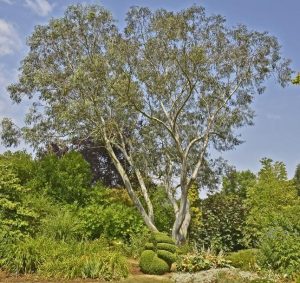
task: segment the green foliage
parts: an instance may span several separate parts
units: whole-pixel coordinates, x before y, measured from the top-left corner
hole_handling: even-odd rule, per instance
[[[243,231],[245,224],[246,211],[241,198],[232,194],[217,193],[210,196],[202,202],[202,226],[192,238],[192,240],[196,242],[197,247],[200,249],[204,247],[206,249],[210,248],[216,251],[232,251],[244,248]]]
[[[237,252],[230,253],[230,254],[226,256],[226,259],[229,260],[231,265],[242,270],[251,271],[256,270],[258,266],[257,263],[258,250],[256,249],[249,249],[245,250],[241,250]]]
[[[144,222],[134,207],[129,207],[123,204],[113,203],[109,206],[105,207],[94,204],[80,209],[79,214],[79,218],[82,234],[86,237],[90,239],[95,239],[101,236],[105,236],[111,239],[120,239],[125,242],[129,242],[132,235],[141,234],[145,228]]]
[[[90,199],[90,203],[93,204],[99,205],[103,207],[105,207],[109,206],[113,203],[122,204],[128,206],[128,207],[133,206],[133,204],[129,196],[127,191],[123,188],[113,189],[115,188],[108,188],[104,186],[100,183],[96,183],[91,191]]]
[[[197,237],[197,233],[201,227],[202,223],[202,219],[201,202],[199,194],[199,188],[194,183],[189,190],[188,194],[188,198],[190,205],[191,223],[190,221],[189,231],[190,239],[193,239],[193,237]]]
[[[152,274],[161,275],[169,271],[169,265],[163,260],[158,257],[154,251],[150,250],[146,250],[142,252],[140,261],[140,265],[141,271],[147,274]]]
[[[186,242],[185,244],[178,246],[177,247],[177,254],[180,255],[184,255],[192,253],[195,251],[195,247],[194,243],[190,242]]]
[[[223,179],[222,186],[222,191],[226,194],[232,194],[240,197],[245,200],[247,193],[247,189],[255,184],[256,178],[255,174],[250,171],[250,170],[245,171],[241,171],[231,170],[233,171],[229,171]]]
[[[48,237],[52,239],[57,240],[69,241],[83,238],[81,227],[78,220],[78,216],[75,210],[64,206],[56,207],[56,210],[51,214],[45,217],[41,220],[41,224],[39,228],[40,232],[43,236]]]
[[[300,268],[300,236],[299,231],[288,231],[280,227],[275,227],[269,229],[262,237],[260,245],[259,262],[261,266],[267,269],[271,269],[279,273],[284,274],[291,276],[295,275],[299,272]]]
[[[27,185],[28,181],[32,179],[35,173],[34,166],[34,161],[31,156],[31,155],[27,153],[24,151],[17,151],[15,152],[7,151],[0,155],[0,164],[6,165],[7,166],[11,168],[16,176],[19,180],[22,186]]]
[[[135,235],[142,235],[145,231],[146,228],[142,219],[130,200],[127,192],[123,189],[110,189],[102,187],[100,184],[96,184],[91,191],[90,200],[90,204],[83,207],[79,208],[77,217],[82,236],[89,239],[96,239],[102,236],[104,236],[113,240],[119,239],[128,244]]]
[[[137,234],[141,234],[146,227],[141,217],[138,213],[134,207],[127,207],[123,205],[111,204],[112,205],[105,209],[103,217],[103,231],[106,236],[112,239],[121,239],[125,241],[129,243],[131,235]]]
[[[140,233],[136,234],[132,234],[130,237],[130,239],[129,243],[123,243],[122,248],[123,248],[123,252],[129,257],[134,258],[139,258],[142,252],[142,251],[146,249],[145,247],[149,240],[150,236],[150,231],[146,229],[145,229]]]
[[[128,276],[128,271],[127,260],[122,255],[118,253],[105,251],[101,251],[100,253],[92,253],[90,254],[84,253],[80,255],[75,255],[69,254],[66,256],[58,258],[54,258],[45,262],[41,267],[41,269],[39,273],[47,277],[61,278],[65,279],[82,278],[97,278],[110,281],[111,280],[119,280],[124,278]]]
[[[298,196],[300,196],[300,164],[298,164],[296,168],[294,177],[293,179],[298,192]]]
[[[6,253],[1,255],[1,267],[4,267],[7,271],[18,274],[23,273],[31,273],[36,272],[39,266],[42,262],[43,258],[42,254],[43,250],[41,249],[42,243],[45,239],[41,238],[37,240],[30,238],[26,238],[21,241],[17,241],[16,243],[10,244],[4,247]]]
[[[154,189],[150,196],[153,206],[154,211],[155,223],[156,226],[159,231],[168,233],[172,227],[172,226],[174,222],[174,213],[173,208],[171,204],[168,199],[167,195],[164,189],[160,187],[158,187]]]
[[[41,193],[41,191],[52,198],[56,201],[69,204],[75,203],[81,205],[85,204],[88,200],[91,186],[91,172],[88,164],[79,153],[71,152],[59,157],[55,156],[57,155],[50,154],[37,161],[35,165],[35,176],[31,181],[29,185],[37,192]]]
[[[273,162],[269,159],[262,159],[262,168],[258,175],[258,180],[255,186],[249,189],[246,202],[249,209],[249,214],[247,218],[247,223],[246,238],[249,244],[260,248],[259,263],[262,267],[274,270],[276,272],[292,276],[300,268],[299,253],[300,248],[299,244],[300,236],[300,202],[294,182],[288,180],[285,165],[280,162]]]
[[[0,164],[0,227],[4,230],[18,238],[25,234],[34,233],[34,227],[37,217],[36,213],[29,207],[24,203],[23,198],[28,191],[25,187],[20,184],[20,181],[14,172],[11,165],[6,165]]]
[[[7,118],[3,118],[1,121],[1,125],[2,131],[1,130],[0,135],[2,142],[2,144],[7,147],[13,146],[17,146],[20,142],[21,132],[19,128],[13,123],[11,119]]]
[[[37,214],[38,220],[38,224],[40,224],[45,217],[49,217],[52,215],[58,214],[58,212],[63,206],[59,203],[55,202],[52,198],[44,194],[39,194],[36,192],[31,190],[31,191],[25,193],[23,198],[24,204],[28,207],[29,207]]]
[[[259,173],[257,183],[248,190],[248,195],[246,202],[249,212],[246,221],[245,235],[246,243],[251,247],[257,247],[262,236],[265,232],[271,228],[279,225],[288,226],[287,229],[295,229],[291,226],[295,225],[299,228],[300,223],[295,217],[295,215],[300,215],[299,206],[299,199],[293,181],[287,180],[287,175],[285,165],[281,162],[273,162],[269,159],[262,159],[262,168]]]
[[[190,254],[182,255],[178,256],[177,261],[177,270],[183,272],[192,272],[190,273],[198,272],[203,270],[207,270],[211,268],[216,268],[229,267],[229,261],[227,261],[224,257],[222,253],[220,253],[217,255],[212,254],[209,250],[205,252],[188,253]]]
[[[299,85],[300,83],[300,73],[298,73],[296,77],[292,80],[292,83],[295,84]]]

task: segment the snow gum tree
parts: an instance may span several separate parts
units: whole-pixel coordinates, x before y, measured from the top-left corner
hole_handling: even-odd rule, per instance
[[[89,140],[104,146],[121,177],[130,197],[149,228],[156,231],[153,207],[149,195],[146,179],[150,178],[164,186],[174,210],[175,220],[172,231],[173,238],[180,244],[186,240],[190,217],[188,193],[194,183],[203,183],[214,161],[210,152],[220,152],[232,149],[241,142],[235,129],[252,123],[253,113],[250,107],[255,94],[264,92],[264,82],[273,75],[283,87],[290,79],[289,61],[281,58],[278,40],[268,34],[248,30],[244,25],[228,28],[222,16],[206,16],[204,8],[196,6],[175,13],[164,10],[152,11],[147,8],[133,7],[128,12],[124,32],[119,31],[110,13],[100,6],[69,6],[63,18],[51,20],[46,26],[37,26],[28,41],[30,51],[21,63],[19,81],[8,88],[12,100],[19,104],[26,96],[33,101],[25,120],[26,125],[18,130],[9,119],[3,120],[2,138],[5,144],[10,145],[14,142],[13,136],[21,136],[36,149],[52,141],[69,143],[73,140]],[[134,186],[127,170],[116,154],[116,149],[123,154],[139,186]]]

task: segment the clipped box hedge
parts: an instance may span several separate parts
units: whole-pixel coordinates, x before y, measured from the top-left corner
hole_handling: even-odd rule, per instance
[[[164,250],[168,251],[172,253],[176,253],[177,249],[177,248],[174,244],[162,243],[158,243],[157,245],[157,249],[160,250]]]
[[[160,275],[170,271],[171,266],[176,260],[176,251],[177,249],[174,242],[168,235],[161,233],[153,233],[151,238],[151,242],[145,244],[145,250],[141,253],[140,264],[141,271],[147,274],[151,274]]]
[[[158,233],[153,233],[152,238],[153,243],[157,244],[158,243],[166,243],[170,244],[175,245],[175,244],[174,240],[167,235],[166,234],[157,232]]]
[[[145,246],[145,250],[154,250],[154,248],[155,248],[153,243],[146,243]]]
[[[176,255],[168,251],[164,250],[158,250],[157,252],[157,256],[161,259],[163,259],[169,266],[170,268],[173,262],[174,263],[176,260]]]

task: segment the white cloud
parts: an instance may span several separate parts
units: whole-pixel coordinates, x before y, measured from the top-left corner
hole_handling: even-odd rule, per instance
[[[6,91],[6,87],[13,82],[17,80],[18,76],[18,70],[14,68],[10,68],[5,65],[6,64],[0,64],[0,98],[2,95],[3,91]]]
[[[11,4],[9,5],[13,4],[13,1],[12,0],[0,0],[0,2],[3,2],[7,4]]]
[[[26,2],[26,6],[28,7],[34,12],[40,16],[47,16],[53,9],[53,5],[52,5],[47,1],[49,0],[25,0]]]
[[[1,64],[0,65],[0,112],[1,116],[5,113],[7,113],[7,109],[9,109],[9,107],[8,96],[6,92],[6,88],[10,82],[11,78],[9,77],[11,77],[5,65]]]
[[[20,49],[21,45],[21,40],[17,32],[13,26],[13,25],[4,20],[0,19],[0,57],[4,55],[11,54]]]
[[[13,68],[9,68],[7,65],[3,64],[0,63],[0,120],[4,117],[10,117],[14,118],[15,121],[19,121],[23,113],[23,109],[20,109],[19,105],[15,104],[12,103],[6,88],[12,83],[16,81],[18,76],[18,70]]]

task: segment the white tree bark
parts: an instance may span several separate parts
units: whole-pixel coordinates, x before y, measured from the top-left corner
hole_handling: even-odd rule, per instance
[[[158,230],[155,225],[153,220],[154,220],[153,214],[148,215],[139,199],[136,194],[133,188],[130,180],[126,172],[121,163],[116,156],[112,147],[108,139],[106,137],[105,139],[106,145],[105,145],[108,152],[116,168],[120,174],[129,195],[131,199],[140,213],[144,221],[148,228],[152,231],[157,232]]]

